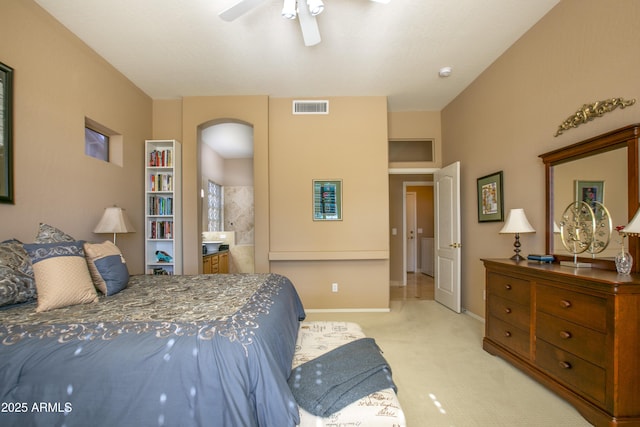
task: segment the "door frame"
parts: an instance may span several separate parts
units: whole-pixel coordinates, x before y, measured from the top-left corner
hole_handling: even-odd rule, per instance
[[[434,182],[426,181],[403,181],[403,191],[402,195],[403,213],[403,242],[404,240],[403,249],[403,261],[402,265],[403,271],[403,286],[406,286],[407,282],[407,256],[406,245],[407,237],[406,211],[407,206],[406,199],[407,187],[414,186],[434,186]],[[432,175],[436,169],[429,169],[429,172],[423,172],[417,173],[413,172],[410,174],[423,174]],[[416,231],[416,240],[418,235]]]
[[[406,286],[407,282],[407,277],[406,266],[407,264],[406,257],[406,186],[407,182],[412,185],[423,183],[431,185],[434,184],[427,181],[403,181],[403,192],[402,196],[403,214],[403,242],[402,257],[403,279],[402,286]],[[388,175],[432,175],[441,168],[388,168]]]
[[[405,191],[403,193],[404,202],[403,229],[403,235],[405,243],[404,247],[404,251],[406,255],[405,260],[405,276],[409,271],[409,262],[413,262],[413,272],[417,272],[417,263],[418,259],[417,254],[417,212],[417,193],[412,191]],[[412,244],[413,248],[413,260],[410,259],[410,251],[408,247],[409,231],[409,223],[408,219],[411,215],[413,216],[414,234],[414,238]],[[413,195],[413,212],[410,212],[409,207],[409,195]],[[403,189],[406,188],[403,184]]]

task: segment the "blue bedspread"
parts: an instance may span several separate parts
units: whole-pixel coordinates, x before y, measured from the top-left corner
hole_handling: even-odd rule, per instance
[[[293,285],[285,277],[273,274],[250,275],[133,276],[127,289],[116,295],[102,298],[96,303],[76,306],[44,313],[35,313],[34,303],[0,312],[0,425],[5,426],[268,426],[286,427],[298,424],[298,408],[287,384],[299,323],[304,317],[304,310]]]

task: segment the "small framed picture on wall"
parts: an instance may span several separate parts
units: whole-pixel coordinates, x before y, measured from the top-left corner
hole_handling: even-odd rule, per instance
[[[503,209],[503,172],[501,171],[477,179],[478,214],[478,222],[498,222],[504,220]]]
[[[313,221],[329,221],[342,220],[342,180],[313,180]]]

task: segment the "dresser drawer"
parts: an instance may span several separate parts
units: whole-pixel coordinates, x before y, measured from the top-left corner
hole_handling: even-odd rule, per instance
[[[528,329],[525,331],[518,328],[493,316],[489,316],[487,327],[487,333],[488,337],[495,341],[516,352],[526,358],[530,358],[530,334],[528,333]]]
[[[606,298],[589,295],[562,289],[551,286],[538,284],[536,290],[536,299],[537,311],[547,313],[573,322],[602,332],[606,332],[606,308],[607,302]]]
[[[550,315],[540,312],[536,316],[536,337],[544,340],[564,350],[574,354],[590,362],[603,367],[605,366],[606,350],[606,335],[596,331]]]
[[[501,274],[490,272],[487,279],[487,292],[494,295],[525,305],[529,304],[530,298],[530,285],[529,281]]]
[[[492,295],[488,301],[489,311],[492,316],[515,326],[523,330],[529,330],[531,321],[530,316],[530,310],[529,305],[523,305],[501,297]]]
[[[565,351],[550,344],[543,340],[536,340],[536,363],[539,367],[566,384],[569,385],[579,393],[589,397],[601,403],[605,402],[606,378],[606,371],[602,368],[590,363],[571,353]]]

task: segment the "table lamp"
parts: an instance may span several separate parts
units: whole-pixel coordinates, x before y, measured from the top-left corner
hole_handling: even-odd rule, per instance
[[[116,244],[116,233],[123,233],[136,232],[125,214],[123,209],[116,206],[106,208],[100,221],[93,231],[95,233],[113,233],[113,243]]]
[[[519,233],[533,233],[535,231],[528,221],[523,209],[519,208],[511,209],[506,220],[504,227],[500,230],[499,234],[515,234],[514,251],[515,255],[510,258],[517,261],[519,261],[525,258],[520,255],[520,248]]]

